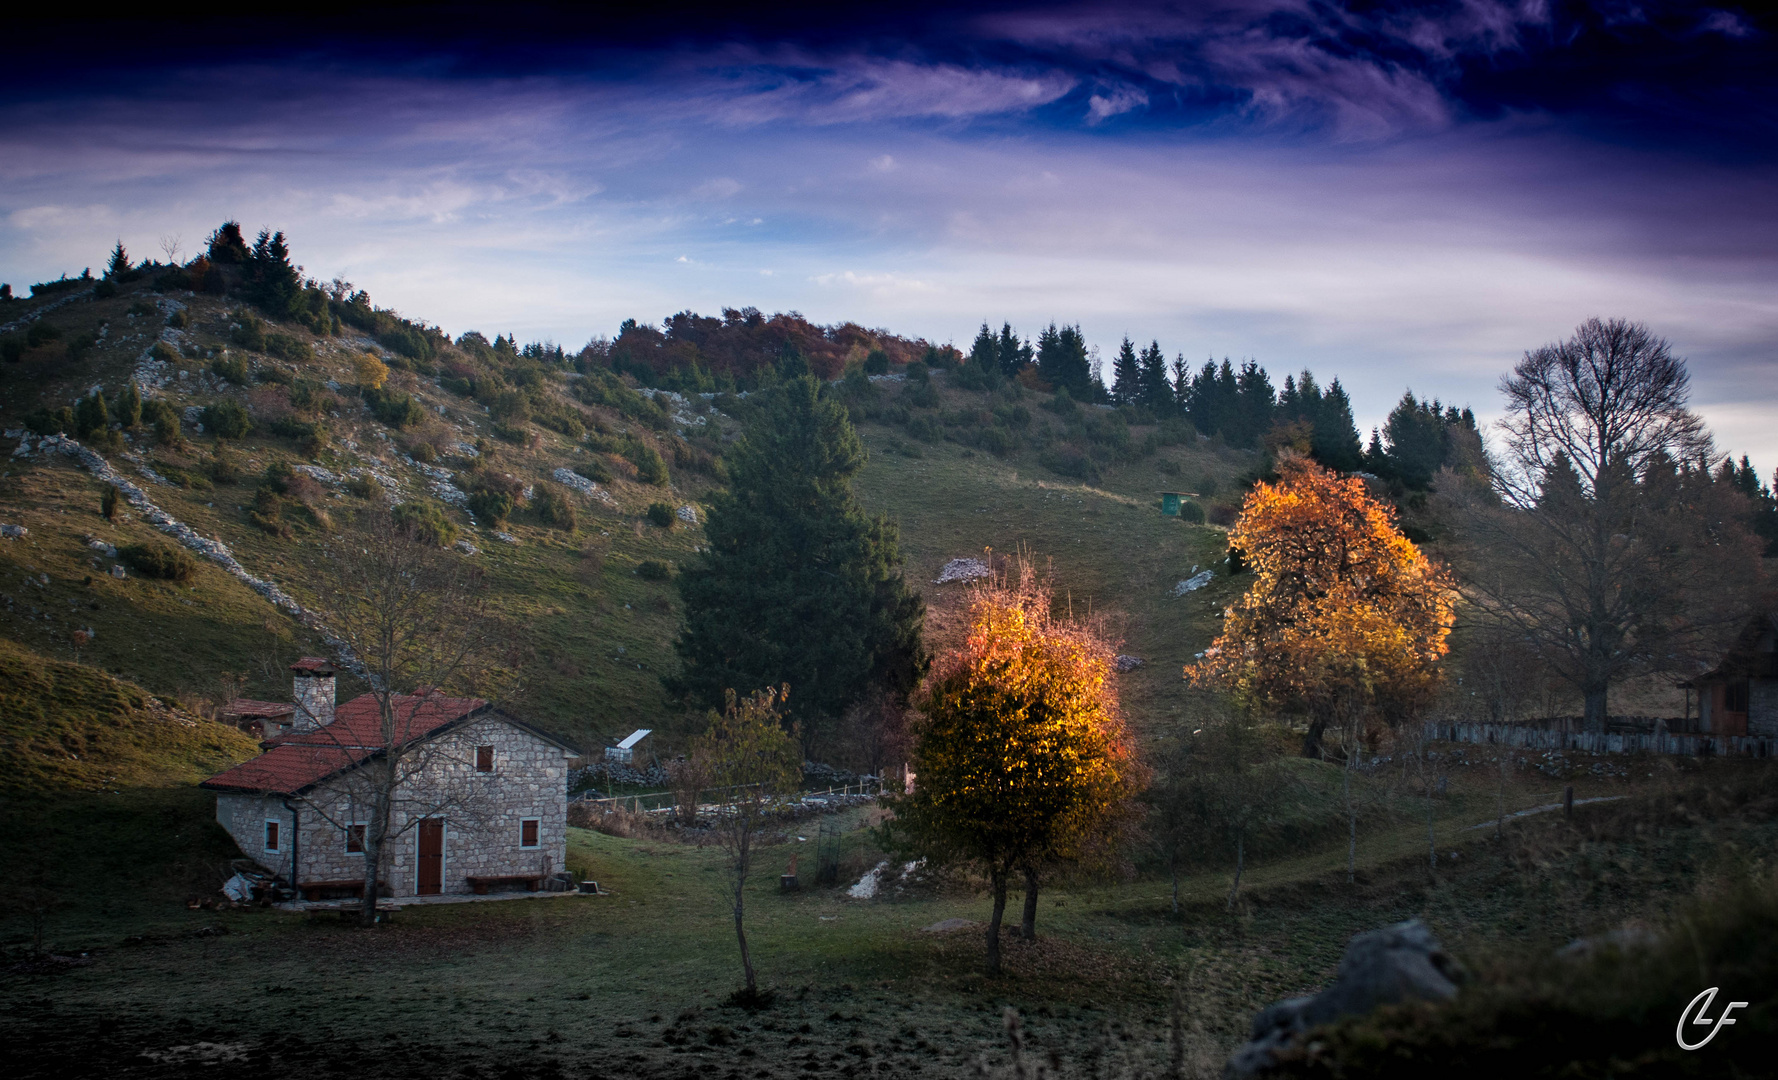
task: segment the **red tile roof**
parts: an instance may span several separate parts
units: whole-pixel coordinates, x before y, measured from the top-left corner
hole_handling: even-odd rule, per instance
[[[335,670],[332,664],[325,659],[310,657],[300,659],[290,666],[290,670],[297,672],[311,672],[319,674],[333,674]]]
[[[452,723],[485,709],[488,703],[480,698],[454,698],[441,695],[397,695],[391,699],[393,718],[392,738],[386,738],[377,696],[367,693],[337,707],[334,722],[315,730],[278,736],[264,742],[268,752],[206,780],[201,786],[214,789],[293,794],[371,756],[390,744],[404,744],[435,734]]]

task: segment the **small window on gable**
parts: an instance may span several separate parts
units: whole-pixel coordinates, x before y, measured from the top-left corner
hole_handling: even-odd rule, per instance
[[[346,852],[353,854],[362,854],[364,850],[366,824],[351,824],[346,827]]]
[[[280,848],[280,822],[276,820],[266,820],[265,825],[265,836],[264,849],[269,852],[278,852]]]
[[[476,747],[476,771],[481,772],[492,772],[494,768],[494,747],[490,745]]]
[[[522,819],[521,824],[521,831],[520,844],[521,848],[535,848],[539,846],[539,833],[540,819]]]

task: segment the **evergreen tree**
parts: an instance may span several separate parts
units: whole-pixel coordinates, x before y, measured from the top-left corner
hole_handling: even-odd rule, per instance
[[[262,229],[247,256],[242,291],[248,299],[274,317],[282,317],[290,312],[301,291],[302,285],[297,269],[291,263],[289,250],[284,234],[280,231],[274,234]]]
[[[240,225],[237,221],[230,220],[225,222],[215,230],[207,240],[208,260],[214,264],[238,265],[247,262],[249,252]]]
[[[142,421],[142,401],[134,381],[126,381],[123,389],[119,392],[114,409],[116,419],[125,429],[135,429]]]
[[[1002,372],[1009,377],[1015,377],[1023,367],[1031,363],[1033,359],[1033,351],[1030,345],[1022,340],[1008,323],[1004,323],[998,339],[998,356]]]
[[[1410,488],[1423,490],[1431,486],[1432,477],[1445,463],[1447,445],[1446,426],[1461,417],[1453,408],[1449,420],[1437,399],[1427,402],[1417,400],[1410,389],[1387,417],[1383,430],[1384,448],[1390,477]]]
[[[129,273],[132,268],[132,264],[123,244],[119,238],[112,252],[104,275],[106,279],[116,280]]]
[[[1364,464],[1361,446],[1349,399],[1337,376],[1322,396],[1314,421],[1312,456],[1326,467],[1344,472],[1357,471]]]
[[[1157,341],[1151,341],[1151,345],[1144,350],[1139,359],[1139,402],[1154,412],[1157,418],[1167,416],[1172,410],[1172,392],[1165,359]]]
[[[1039,375],[1055,389],[1067,389],[1074,400],[1092,400],[1092,378],[1086,343],[1078,327],[1052,324],[1039,335],[1036,360]]]
[[[1123,339],[1113,366],[1113,382],[1111,394],[1114,403],[1120,406],[1134,404],[1140,400],[1141,371],[1138,356],[1131,340],[1126,335]]]
[[[982,371],[997,370],[999,366],[999,352],[997,340],[988,323],[984,322],[972,346],[969,359],[971,363],[977,365]]]
[[[865,461],[865,450],[839,402],[821,396],[819,382],[805,375],[775,390],[726,459],[730,487],[714,496],[706,523],[707,549],[678,577],[687,621],[676,643],[684,671],[666,685],[703,706],[717,707],[730,689],[741,695],[789,683],[788,718],[800,723],[812,749],[847,707],[874,689],[905,696],[923,674],[926,662],[920,639],[925,605],[903,580],[896,525],[863,514],[850,483]]]
[[[1222,432],[1232,446],[1253,447],[1270,428],[1276,401],[1275,393],[1266,371],[1250,358],[1244,362],[1236,379],[1232,414],[1224,423]]]
[[[1171,366],[1171,371],[1173,402],[1173,411],[1183,415],[1188,414],[1191,396],[1192,374],[1182,353],[1177,355]]]

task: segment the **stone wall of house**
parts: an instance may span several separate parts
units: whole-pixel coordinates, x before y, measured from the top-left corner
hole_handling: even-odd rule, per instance
[[[217,797],[216,820],[228,831],[244,854],[272,872],[288,880],[293,842],[299,842],[292,827],[293,815],[281,796],[260,796],[245,794],[221,793]],[[279,821],[278,851],[266,851],[266,822]]]
[[[488,718],[426,744],[423,771],[400,790],[394,829],[400,832],[386,845],[384,881],[394,896],[414,895],[417,890],[418,818],[439,816],[445,820],[444,893],[470,892],[467,877],[524,874],[552,874],[565,869],[568,753],[511,724]],[[327,813],[305,812],[301,826],[301,876],[304,881],[363,879],[363,855],[347,852],[346,823],[366,820],[354,807],[364,805],[364,792],[355,790],[351,774],[305,796]],[[494,746],[494,769],[490,774],[475,771],[476,747]],[[538,820],[537,846],[521,847],[522,821]]]
[[[1748,726],[1748,735],[1755,736],[1778,737],[1778,679],[1751,679],[1750,684]]]

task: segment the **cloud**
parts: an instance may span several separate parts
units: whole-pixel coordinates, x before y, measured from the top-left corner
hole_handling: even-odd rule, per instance
[[[1106,95],[1094,94],[1088,99],[1088,124],[1097,124],[1108,118],[1125,113],[1149,103],[1149,97],[1146,92],[1132,87],[1117,87]]]

